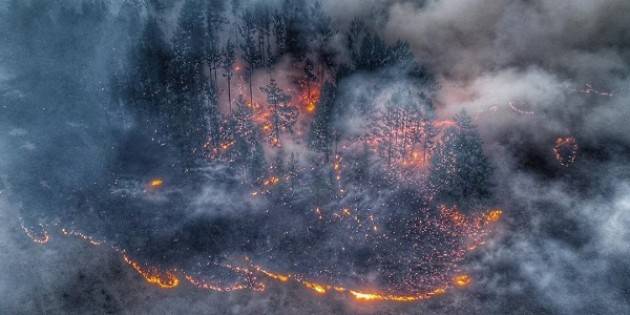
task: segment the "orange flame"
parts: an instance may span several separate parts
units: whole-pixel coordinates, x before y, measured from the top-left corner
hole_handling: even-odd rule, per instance
[[[503,211],[500,209],[493,209],[486,214],[486,221],[489,222],[493,223],[496,222],[500,220],[503,214]]]
[[[305,287],[310,289],[314,291],[319,294],[325,294],[330,287],[313,282],[307,281],[302,281],[302,282]]]
[[[307,113],[311,114],[315,112],[317,105],[321,96],[321,85],[317,82],[310,82],[310,92],[305,83],[301,85],[301,90],[298,96],[298,99],[300,104],[299,108],[303,108]]]
[[[168,289],[178,287],[180,280],[170,271],[162,273],[154,267],[149,268],[145,268],[139,263],[133,260],[125,254],[123,254],[123,260],[128,264],[148,282],[148,283],[156,285],[161,288]]]
[[[159,178],[155,178],[149,181],[149,187],[154,189],[158,189],[162,187],[164,183],[163,179]]]
[[[275,176],[271,176],[262,183],[266,186],[273,186],[279,183],[280,179],[279,178]]]
[[[458,275],[453,278],[453,282],[457,288],[464,288],[468,287],[472,283],[472,279],[469,275],[465,274],[460,274],[462,275]]]
[[[192,276],[182,272],[186,280],[196,288],[219,292],[229,292],[238,290],[249,289],[256,291],[263,291],[265,287],[264,283],[257,282],[254,273],[259,273],[272,280],[282,283],[295,282],[319,295],[334,293],[346,295],[359,302],[412,302],[426,300],[445,294],[450,285],[446,284],[429,291],[419,293],[405,294],[388,293],[375,291],[366,291],[310,281],[304,279],[299,275],[285,274],[269,271],[260,266],[253,266],[253,269],[229,265],[221,265],[233,271],[246,274],[250,280],[250,286],[239,282],[228,286],[222,286],[197,279]],[[442,206],[441,211],[443,215],[476,239],[482,236],[487,232],[483,227],[487,224],[494,223],[501,219],[503,211],[499,209],[493,209],[480,216],[469,219],[455,208],[449,208]],[[171,270],[162,272],[155,267],[144,267],[138,262],[131,259],[124,251],[112,246],[114,250],[122,254],[122,259],[137,272],[149,283],[164,289],[176,288],[180,283],[180,279]],[[62,228],[61,232],[65,235],[74,236],[93,245],[100,245],[104,243],[96,240],[90,236],[83,233]],[[452,277],[452,286],[463,288],[470,286],[472,282],[470,275],[460,274]],[[22,228],[28,235],[33,234],[22,223]],[[46,243],[49,235],[44,230]],[[34,238],[34,241],[39,240],[43,242],[44,238]],[[349,209],[345,208],[341,211],[349,213]],[[315,210],[319,213],[319,207]]]

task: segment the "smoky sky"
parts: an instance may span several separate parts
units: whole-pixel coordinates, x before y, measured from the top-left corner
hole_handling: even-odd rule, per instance
[[[361,304],[330,296],[320,297],[295,286],[272,286],[265,292],[208,293],[186,285],[168,292],[145,283],[115,253],[53,234],[49,245],[32,244],[19,226],[69,226],[127,249],[130,254],[165,268],[175,266],[209,274],[222,281],[244,280],[204,264],[225,262],[233,257],[248,255],[275,269],[355,283],[371,268],[359,254],[341,254],[347,227],[331,229],[317,237],[297,208],[311,206],[301,196],[315,193],[307,187],[295,187],[291,206],[281,220],[270,222],[265,216],[284,205],[253,197],[242,185],[246,176],[218,163],[190,170],[173,144],[161,141],[134,116],[133,104],[113,96],[134,57],[132,52],[147,20],[154,17],[167,42],[177,34],[178,18],[185,1],[58,1],[26,0],[20,7],[7,0],[0,2],[0,33],[5,42],[0,48],[0,313],[15,314],[111,313],[132,314],[212,313],[217,314],[620,314],[630,313],[630,123],[630,21],[630,2],[622,0],[532,0],[321,1],[322,16],[306,16],[295,27],[311,57],[323,65],[329,53],[333,64],[345,64],[353,57],[345,35],[357,18],[389,46],[404,40],[427,76],[415,79],[409,66],[396,64],[368,70],[336,69],[321,76],[329,79],[342,72],[331,91],[322,90],[322,98],[335,96],[335,108],[330,113],[335,126],[347,137],[369,131],[377,111],[386,107],[394,94],[432,109],[436,119],[449,119],[464,109],[474,120],[493,170],[492,206],[503,209],[504,217],[486,246],[468,256],[463,265],[475,279],[472,286],[426,302]],[[222,45],[239,34],[238,23],[247,10],[310,1],[232,1],[207,1],[225,21],[216,38]],[[288,53],[253,75],[254,98],[265,97],[260,88],[273,76],[286,89],[294,88],[296,55]],[[348,195],[378,215],[392,215],[400,195],[387,183],[381,194]],[[294,157],[298,166],[311,168],[316,157],[306,143],[285,138],[284,155]],[[574,162],[567,166],[558,162],[554,148],[559,137],[574,137],[579,149]],[[308,38],[309,27],[325,17],[334,28],[326,40]],[[388,243],[383,255],[404,261],[404,247]],[[145,183],[158,175],[166,184],[160,192],[150,192]],[[400,210],[399,221],[382,223],[403,228],[409,212]],[[227,103],[227,94],[222,82],[215,95],[219,103]],[[249,95],[245,86],[230,96]],[[265,155],[273,151],[264,145]]]

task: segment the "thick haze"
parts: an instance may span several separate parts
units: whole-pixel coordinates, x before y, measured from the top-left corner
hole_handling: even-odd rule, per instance
[[[155,10],[164,33],[171,37],[182,1],[151,1],[149,10],[142,1],[114,1],[76,20],[71,12],[59,14],[42,0],[24,0],[42,9],[27,18],[12,10],[12,1],[1,0],[0,37],[9,39],[0,46],[0,263],[0,314],[81,313],[306,314],[356,313],[413,314],[630,314],[630,41],[629,0],[514,0],[368,1],[352,0],[322,1],[322,7],[338,29],[344,30],[359,16],[388,43],[407,40],[416,58],[435,79],[425,86],[404,78],[404,66],[350,74],[337,83],[337,126],[349,135],[369,129],[370,116],[353,106],[381,106],[399,90],[414,92],[415,101],[429,95],[438,118],[447,119],[464,109],[471,115],[484,141],[484,150],[494,169],[493,201],[504,210],[504,218],[491,241],[465,261],[475,280],[471,287],[427,302],[365,305],[331,297],[320,297],[295,287],[275,286],[265,292],[209,293],[186,286],[165,292],[145,283],[113,253],[58,236],[45,246],[33,244],[23,234],[19,224],[67,224],[129,248],[134,254],[169,266],[177,262],[197,268],[207,258],[201,248],[210,247],[218,253],[237,254],[239,250],[263,257],[273,244],[283,243],[283,235],[253,235],[254,243],[243,245],[229,233],[245,234],[262,224],[252,213],[252,209],[274,209],[274,205],[252,198],[237,186],[242,178],[216,165],[204,168],[199,187],[190,187],[177,177],[168,178],[164,193],[146,196],[144,182],[156,176],[163,176],[184,163],[172,147],[144,140],[152,137],[138,130],[128,115],[127,105],[112,100],[113,75],[124,70],[128,54],[127,40],[143,30],[135,21]],[[579,147],[575,163],[563,167],[555,157],[554,147],[557,137],[574,137]],[[306,270],[322,262],[275,253],[274,267]],[[337,60],[348,60],[346,38],[336,33],[328,43]],[[343,244],[336,230],[311,249],[324,253]],[[304,143],[287,141],[286,152],[295,153],[300,164],[312,157]],[[290,62],[278,61],[272,71],[282,85],[290,81]],[[258,1],[243,1],[225,7],[229,22]],[[294,234],[308,224],[290,215],[277,225]],[[393,196],[381,199],[367,194],[354,197],[385,211]],[[336,254],[327,265],[333,274],[351,264]],[[209,235],[197,219],[220,218]],[[266,84],[267,71],[255,74],[256,87]],[[130,177],[118,178],[110,168],[124,169]],[[229,25],[220,35],[228,39],[237,29]],[[138,17],[119,13],[138,6]],[[119,205],[118,196],[129,196],[135,201]],[[300,253],[301,244],[289,244],[290,249]],[[75,0],[78,11],[85,0]],[[222,89],[217,98],[226,98]]]

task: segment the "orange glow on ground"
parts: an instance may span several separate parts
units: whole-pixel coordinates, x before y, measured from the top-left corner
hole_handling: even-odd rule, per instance
[[[454,285],[459,288],[464,288],[468,287],[472,283],[472,279],[469,275],[465,274],[461,274],[454,277],[453,280]]]
[[[168,271],[163,273],[158,270],[154,267],[146,268],[136,261],[132,260],[130,257],[123,253],[123,260],[128,264],[138,273],[149,283],[157,286],[161,288],[167,289],[174,288],[178,286],[180,281],[172,272]]]
[[[212,284],[208,282],[194,278],[194,277],[185,273],[185,279],[195,287],[199,289],[202,289],[210,291],[221,292],[229,292],[241,290],[249,288],[247,285],[241,284],[235,284],[228,286],[223,286],[215,284]]]
[[[159,178],[153,178],[149,183],[149,187],[154,188],[152,189],[157,189],[163,187],[164,183],[163,179]]]
[[[273,186],[279,183],[280,179],[279,178],[275,176],[271,176],[262,183],[266,186]]]
[[[486,220],[493,223],[499,221],[501,218],[503,214],[503,211],[500,209],[493,209],[486,214]]]

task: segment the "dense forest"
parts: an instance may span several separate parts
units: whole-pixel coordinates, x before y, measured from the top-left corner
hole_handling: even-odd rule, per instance
[[[25,60],[19,50],[11,57],[19,74],[11,83],[17,90],[24,80],[38,80],[42,89],[67,103],[26,119],[50,120],[50,115],[62,115],[76,122],[54,132],[79,142],[87,136],[92,147],[87,153],[76,143],[66,144],[78,152],[51,158],[45,151],[48,164],[39,176],[18,179],[19,173],[9,175],[9,181],[31,194],[36,190],[47,198],[23,200],[26,229],[38,229],[38,222],[56,222],[125,248],[142,262],[172,268],[191,263],[205,254],[214,263],[230,262],[243,255],[267,267],[333,283],[367,283],[367,275],[377,270],[378,276],[369,282],[412,294],[440,285],[458,272],[459,252],[467,240],[467,234],[446,218],[450,215],[479,214],[489,203],[492,168],[483,151],[483,144],[470,116],[465,111],[448,120],[437,120],[432,99],[436,82],[404,41],[387,42],[374,30],[375,26],[357,17],[344,27],[333,24],[317,1],[286,0],[279,3],[185,0],[180,5],[124,2],[116,9],[104,1],[83,1],[78,5],[57,1],[11,1],[11,15],[5,21],[9,30],[33,33],[38,37],[13,37],[12,44],[36,55]],[[54,167],[70,159],[90,157],[100,171],[63,178],[50,172],[77,172]],[[117,32],[100,37],[91,34],[98,23],[110,24]],[[21,107],[38,106],[39,100],[14,96]],[[107,60],[101,65],[93,65],[81,57],[92,54]],[[47,33],[68,35],[45,41],[36,39]],[[98,81],[84,85],[84,78],[99,74]],[[102,39],[106,41],[107,51],[94,50]]]
[[[95,270],[81,271],[77,282],[65,283],[68,267],[50,277],[63,284],[45,292],[63,296],[50,304],[69,303],[65,294],[84,287],[83,273],[93,280],[92,294],[115,295],[102,274],[119,279],[126,271],[150,289],[182,295],[185,304],[210,290],[219,300],[236,290],[253,301],[268,300],[295,306],[308,299],[321,314],[327,301],[351,314],[358,302],[413,302],[431,300],[457,309],[450,313],[469,313],[462,296],[478,304],[470,313],[594,313],[607,306],[610,314],[626,313],[623,302],[608,307],[609,298],[619,301],[604,278],[627,274],[623,242],[627,239],[622,211],[628,189],[627,90],[627,29],[620,21],[610,33],[592,23],[579,25],[591,8],[573,11],[544,0],[470,5],[454,10],[447,1],[211,0],[6,0],[0,7],[0,222],[0,247],[18,253],[33,250],[46,257],[94,254],[112,258]],[[16,255],[1,266],[18,266],[29,259]],[[19,313],[27,298],[19,297],[7,313]],[[44,297],[28,309],[48,314]],[[596,22],[602,16],[618,17],[608,10],[588,18]],[[126,306],[108,295],[105,305]],[[588,291],[574,281],[596,283]],[[0,270],[14,280],[26,276]],[[486,299],[503,300],[487,309]],[[627,281],[612,286],[627,291]],[[0,295],[13,291],[0,284]],[[558,291],[567,298],[556,304]],[[515,299],[523,309],[510,309]],[[130,284],[131,291],[146,292]],[[287,296],[303,298],[294,303]]]

